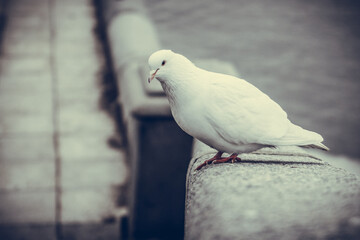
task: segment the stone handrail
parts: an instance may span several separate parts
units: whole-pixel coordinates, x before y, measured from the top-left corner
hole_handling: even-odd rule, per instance
[[[239,155],[243,161],[239,163],[229,163],[205,166],[198,171],[194,169],[205,160],[217,152],[196,140],[194,147],[193,156],[188,169],[185,220],[185,239],[189,240],[214,239],[320,239],[357,239],[360,235],[360,183],[359,178],[343,169],[337,168],[312,156],[296,147],[290,147],[279,149],[264,149],[252,154]]]

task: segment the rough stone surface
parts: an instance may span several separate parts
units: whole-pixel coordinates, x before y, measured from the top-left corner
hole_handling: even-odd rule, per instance
[[[186,215],[186,239],[307,239],[360,239],[360,183],[359,178],[343,169],[337,168],[325,162],[304,155],[299,157],[293,156],[284,156],[253,154],[241,155],[243,161],[239,163],[229,163],[206,166],[199,171],[194,170],[203,161],[211,157],[211,149],[201,146],[196,148],[196,154],[189,166],[187,184]],[[287,150],[278,152],[283,155]],[[295,154],[302,154],[289,149]],[[275,152],[279,150],[269,150]]]

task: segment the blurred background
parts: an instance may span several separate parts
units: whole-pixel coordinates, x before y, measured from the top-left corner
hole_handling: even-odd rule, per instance
[[[84,0],[0,0],[0,7],[0,189],[0,239],[113,239],[126,238],[120,228],[125,225],[128,212],[127,188],[131,177],[127,155],[127,147],[118,99],[118,86],[111,58],[112,54],[107,37],[106,29],[111,20],[104,20],[102,1]],[[232,63],[243,78],[252,83],[281,105],[294,123],[320,133],[325,139],[324,143],[331,148],[331,153],[359,163],[360,155],[360,67],[360,4],[356,1],[321,0],[317,1],[299,0],[240,1],[236,0],[198,0],[186,1],[164,0],[133,1],[132,5],[139,4],[147,17],[154,23],[162,48],[171,49],[192,59],[215,59]],[[117,13],[128,10],[120,9]],[[129,34],[135,29],[129,29]]]

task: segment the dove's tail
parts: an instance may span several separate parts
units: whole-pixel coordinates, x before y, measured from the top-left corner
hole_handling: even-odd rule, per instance
[[[328,148],[328,147],[321,143],[316,143],[318,144],[313,144],[301,146],[301,147],[308,148],[313,148],[322,150],[327,151],[331,150]]]
[[[289,129],[287,133],[282,137],[276,141],[274,143],[278,145],[295,145],[300,146],[306,148],[314,148],[329,151],[329,148],[322,144],[323,139],[321,135],[315,132],[304,129],[294,124],[290,123]]]

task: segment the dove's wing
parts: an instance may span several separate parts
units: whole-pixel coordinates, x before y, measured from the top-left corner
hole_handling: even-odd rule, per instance
[[[206,111],[206,117],[216,132],[228,142],[233,144],[250,143],[256,143],[269,144],[274,140],[283,137],[286,133],[291,123],[288,119],[285,111],[275,102],[254,86],[244,80],[234,77],[226,75],[212,73],[210,77],[208,92],[209,99]]]

